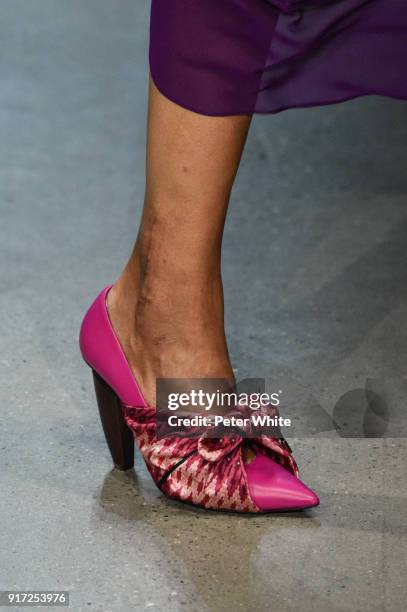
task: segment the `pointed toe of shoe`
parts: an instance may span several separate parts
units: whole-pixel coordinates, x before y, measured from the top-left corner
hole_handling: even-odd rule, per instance
[[[250,464],[246,465],[246,470],[251,497],[258,507],[263,511],[299,510],[319,505],[319,499],[317,495],[300,480],[284,468],[265,455],[258,455]]]

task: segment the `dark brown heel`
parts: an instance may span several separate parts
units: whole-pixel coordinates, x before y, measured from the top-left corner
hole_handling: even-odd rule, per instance
[[[124,421],[121,403],[118,397],[106,382],[93,370],[94,385],[102,424],[105,436],[115,467],[121,470],[128,470],[134,467],[134,438],[132,433]]]

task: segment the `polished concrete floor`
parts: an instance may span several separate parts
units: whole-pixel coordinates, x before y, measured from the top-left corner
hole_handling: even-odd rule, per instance
[[[347,410],[363,420],[364,389],[370,385],[402,390],[407,361],[407,167],[407,104],[373,97],[323,109],[290,111],[277,116],[255,119],[232,200],[225,238],[224,269],[229,343],[238,376],[265,376],[295,399],[306,422],[316,407],[328,418],[327,426],[292,441],[304,480],[320,493],[321,507],[307,512],[254,517],[211,513],[167,501],[154,487],[138,457],[135,473],[113,472],[97,415],[89,372],[78,355],[77,336],[82,314],[98,290],[117,276],[134,241],[143,194],[148,15],[148,2],[93,0],[2,0],[0,7],[0,44],[1,366],[1,472],[0,589],[69,589],[72,610],[248,611],[397,612],[405,609],[407,534],[406,439],[397,432],[364,439],[363,423],[351,439],[328,424]]]

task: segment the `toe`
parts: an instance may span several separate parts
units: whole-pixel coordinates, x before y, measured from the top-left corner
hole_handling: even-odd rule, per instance
[[[299,479],[284,468],[265,455],[259,454],[251,463],[245,466],[251,497],[258,507],[263,511],[294,510],[302,509],[315,506],[319,504],[319,499],[317,495]]]

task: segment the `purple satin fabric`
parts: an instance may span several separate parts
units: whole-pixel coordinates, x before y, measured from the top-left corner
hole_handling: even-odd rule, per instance
[[[375,94],[407,100],[407,0],[152,0],[150,39],[150,64],[151,76],[159,90],[167,97],[185,108],[207,115],[226,115],[279,112],[285,109],[334,103],[361,96]]]

